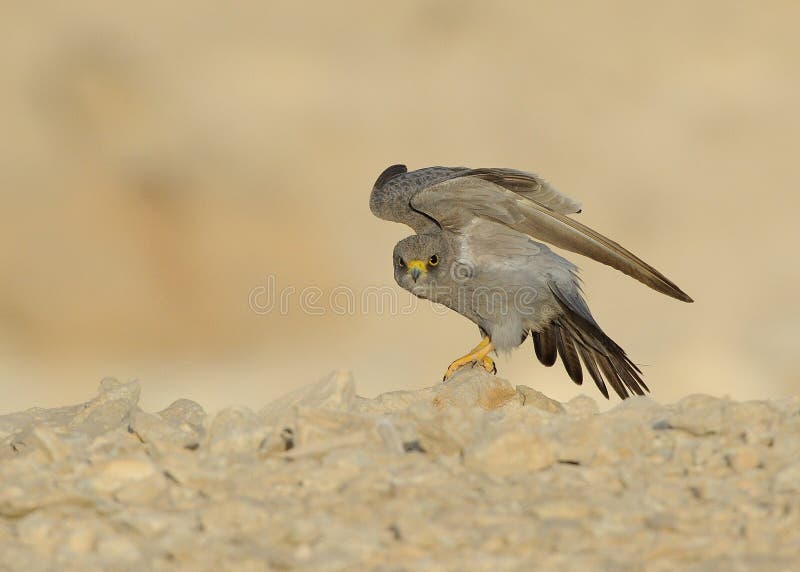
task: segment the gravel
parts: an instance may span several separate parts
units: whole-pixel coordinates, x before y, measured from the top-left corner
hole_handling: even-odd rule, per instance
[[[182,398],[156,414],[138,409],[139,383],[104,380],[96,397],[83,405],[53,409],[34,409],[0,417],[0,569],[19,570],[419,570],[796,570],[800,549],[800,399],[740,402],[693,394],[669,406],[638,396],[602,413],[588,396],[560,404],[531,388],[513,385],[478,369],[463,369],[445,384],[417,391],[396,391],[368,400],[357,395],[351,374],[341,371],[257,410],[236,406],[209,417],[200,405]]]

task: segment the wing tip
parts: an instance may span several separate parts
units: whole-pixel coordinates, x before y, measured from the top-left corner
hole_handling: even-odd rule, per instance
[[[660,291],[665,294],[680,301],[687,303],[694,303],[694,299],[692,298],[674,284],[670,282],[666,285],[667,287]]]

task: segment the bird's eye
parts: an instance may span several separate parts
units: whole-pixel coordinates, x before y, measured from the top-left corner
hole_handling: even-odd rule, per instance
[[[438,265],[439,261],[439,259],[437,255],[435,254],[429,258],[429,264],[430,266],[434,266]]]
[[[403,258],[399,256],[398,256],[397,260],[397,264],[399,268],[403,268],[406,267],[406,264]]]

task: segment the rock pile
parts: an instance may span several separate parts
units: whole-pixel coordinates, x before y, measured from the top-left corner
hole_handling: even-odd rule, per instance
[[[800,556],[800,399],[740,403],[697,394],[665,407],[646,398],[633,398],[602,414],[588,396],[561,404],[528,387],[512,385],[479,369],[462,369],[448,383],[424,390],[391,392],[370,400],[357,396],[351,376],[343,371],[259,409],[227,408],[211,418],[194,402],[181,399],[156,414],[138,409],[139,383],[102,382],[98,396],[84,405],[45,410],[35,409],[0,417],[0,569],[21,570],[400,570],[796,570]]]

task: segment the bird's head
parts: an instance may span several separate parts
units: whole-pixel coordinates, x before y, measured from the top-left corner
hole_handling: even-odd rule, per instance
[[[447,272],[449,255],[449,249],[446,242],[441,237],[434,235],[413,235],[399,242],[395,247],[393,255],[395,279],[400,286],[409,291],[420,290],[431,286],[437,282],[442,282],[442,274]]]

